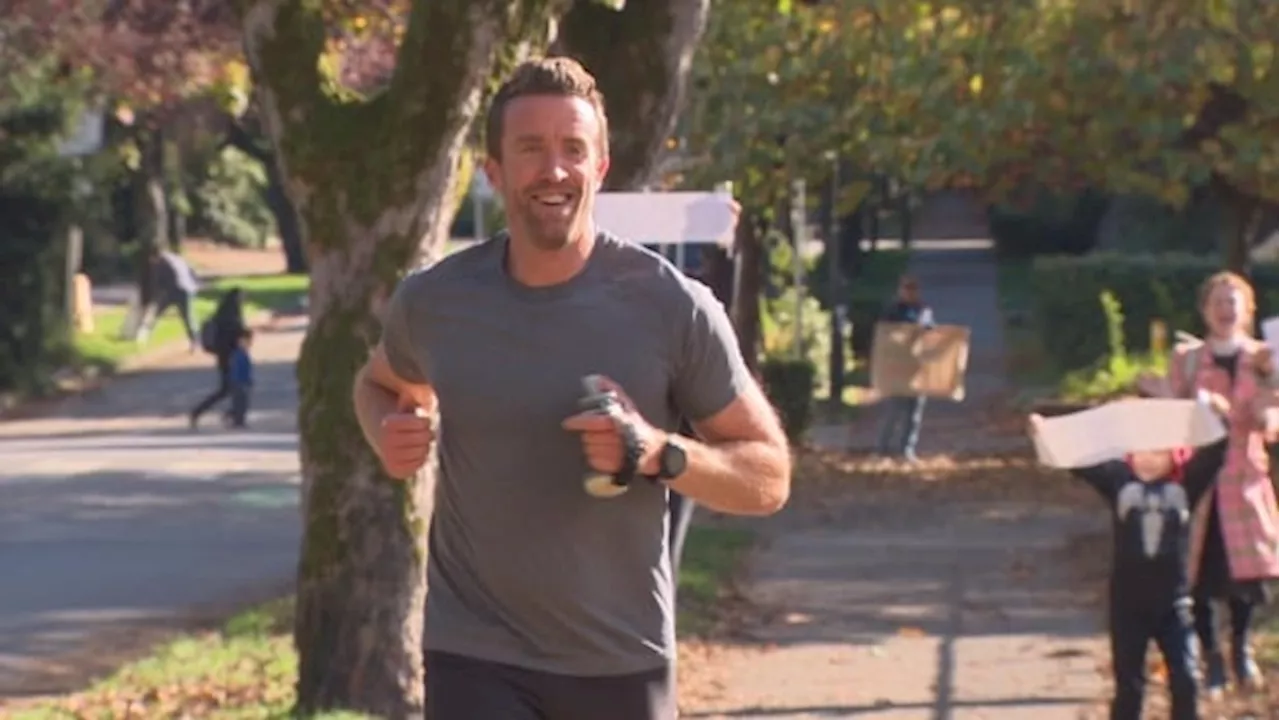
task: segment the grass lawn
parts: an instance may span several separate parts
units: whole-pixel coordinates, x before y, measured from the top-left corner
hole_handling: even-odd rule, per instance
[[[76,335],[73,345],[79,364],[114,369],[126,358],[166,344],[185,341],[185,331],[176,311],[169,309],[157,322],[147,343],[143,345],[119,339],[120,330],[126,318],[126,307],[113,306],[103,308],[95,313],[95,333]],[[309,279],[306,275],[274,275],[220,279],[207,285],[198,296],[195,309],[196,322],[200,323],[212,313],[221,295],[234,284],[244,289],[246,316],[265,310],[280,310],[296,307],[307,291]]]
[[[184,636],[156,650],[152,655],[123,667],[112,676],[79,693],[23,705],[8,711],[0,707],[0,717],[9,720],[38,720],[196,717],[235,720],[282,719],[291,717],[297,661],[292,642],[293,600],[291,596],[262,605],[231,618],[220,631]],[[748,531],[702,526],[690,528],[679,585],[681,635],[699,635],[712,627],[718,604],[752,539]],[[360,717],[352,714],[325,714],[323,720],[339,720]]]

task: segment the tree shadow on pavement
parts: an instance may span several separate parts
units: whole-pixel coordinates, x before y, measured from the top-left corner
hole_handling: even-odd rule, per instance
[[[742,658],[722,681],[728,687],[701,716],[803,716],[803,712],[890,717],[946,717],[964,707],[995,712],[1059,713],[1054,704],[1078,707],[1097,698],[1099,637],[1103,627],[1096,603],[1098,587],[1085,587],[1071,562],[1072,540],[1082,533],[1106,531],[1108,510],[1085,489],[1062,474],[1038,470],[1024,458],[954,460],[949,469],[915,466],[888,467],[865,459],[844,464],[838,454],[801,453],[791,506],[761,526],[763,536],[740,586],[745,607],[722,644]],[[795,691],[761,689],[785,677]],[[797,705],[813,706],[813,711],[785,709]]]
[[[151,472],[92,472],[57,478],[11,479],[0,484],[0,575],[6,588],[0,595],[0,696],[47,691],[86,659],[86,648],[99,647],[108,635],[124,643],[125,629],[160,629],[187,624],[210,608],[223,607],[269,588],[274,592],[287,585],[295,569],[301,529],[296,471],[240,471],[173,474],[159,468]]]

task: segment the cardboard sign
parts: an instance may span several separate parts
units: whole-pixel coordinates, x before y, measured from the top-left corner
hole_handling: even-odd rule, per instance
[[[968,327],[953,325],[937,325],[927,329],[914,323],[878,323],[875,330],[871,370],[872,389],[878,397],[900,397],[921,396],[962,401],[965,396],[965,376],[969,353],[970,331]]]
[[[1039,432],[1033,439],[1039,461],[1044,465],[1060,468],[1079,468],[1119,459],[1132,452],[1203,446],[1222,438],[1226,434],[1222,422],[1206,403],[1193,400],[1163,399],[1128,399],[1110,403],[1086,410],[1044,420]]]
[[[595,221],[599,227],[638,244],[658,245],[692,243],[715,243],[725,247],[732,246],[735,223],[731,195],[721,192],[611,192],[598,194],[595,200]]]

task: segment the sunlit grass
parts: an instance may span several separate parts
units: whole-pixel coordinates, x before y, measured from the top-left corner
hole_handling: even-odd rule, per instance
[[[150,349],[177,342],[186,342],[186,337],[182,322],[175,309],[170,309],[158,319],[145,345],[120,338],[120,331],[127,318],[127,307],[113,306],[95,310],[95,332],[77,334],[72,343],[78,363],[112,369],[128,358]],[[195,305],[196,327],[213,313],[219,298],[232,286],[239,286],[244,290],[246,316],[266,310],[283,310],[299,307],[309,285],[309,277],[305,275],[265,275],[218,279],[205,286],[197,298]]]
[[[81,692],[31,703],[0,714],[6,720],[57,720],[70,719],[119,720],[141,718],[197,717],[224,720],[283,720],[292,717],[298,661],[291,637],[294,609],[294,597],[283,597],[232,617],[219,631],[184,635]],[[689,531],[678,589],[680,609],[679,627],[682,633],[699,633],[710,627],[725,589],[753,538],[744,530],[696,526]],[[356,720],[360,715],[343,713],[317,716],[323,720]]]

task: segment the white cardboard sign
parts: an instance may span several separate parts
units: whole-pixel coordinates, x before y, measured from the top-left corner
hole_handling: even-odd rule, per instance
[[[1222,438],[1225,434],[1225,427],[1217,415],[1204,403],[1193,400],[1159,398],[1155,399],[1127,399],[1109,403],[1090,409],[1044,420],[1039,433],[1034,439],[1037,456],[1043,465],[1060,468],[1079,468],[1119,459],[1131,452],[1202,446]]]
[[[715,243],[723,247],[732,246],[735,223],[731,194],[715,192],[612,192],[599,194],[595,201],[595,221],[599,227],[638,244],[666,245],[692,243]]]

